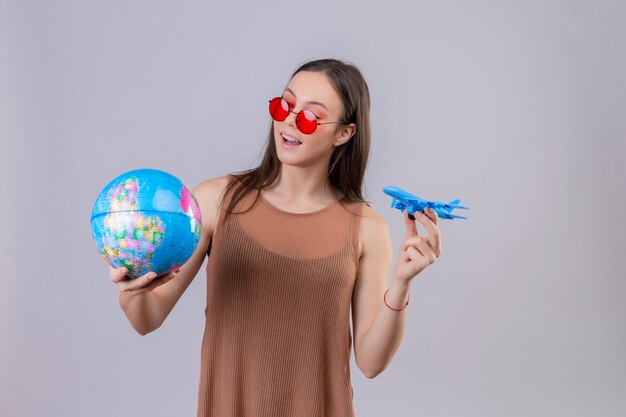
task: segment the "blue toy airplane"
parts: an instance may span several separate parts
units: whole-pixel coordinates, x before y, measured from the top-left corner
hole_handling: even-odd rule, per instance
[[[468,219],[465,217],[452,214],[452,210],[457,209],[469,210],[469,207],[458,205],[461,200],[456,199],[446,203],[424,200],[404,190],[394,186],[388,186],[383,189],[384,193],[385,193],[393,198],[391,207],[402,211],[406,210],[411,220],[414,220],[414,214],[417,210],[423,213],[425,208],[430,207],[436,212],[440,219],[453,219],[457,218],[462,219]]]

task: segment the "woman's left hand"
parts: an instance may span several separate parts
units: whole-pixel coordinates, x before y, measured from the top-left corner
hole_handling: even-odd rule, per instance
[[[406,231],[405,237],[400,249],[396,266],[394,272],[393,279],[407,284],[420,272],[435,261],[439,257],[441,253],[440,232],[438,226],[438,217],[435,211],[429,208],[425,210],[425,214],[419,211],[414,212],[415,220],[409,219],[407,211],[404,212]],[[416,224],[416,220],[423,225],[427,232],[427,236],[420,236]]]

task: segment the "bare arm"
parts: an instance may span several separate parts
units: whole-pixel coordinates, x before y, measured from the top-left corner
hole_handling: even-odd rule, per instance
[[[383,303],[383,295],[386,289],[392,261],[391,239],[387,224],[384,219],[371,208],[366,206],[361,225],[361,254],[358,273],[352,300],[352,312],[353,318],[355,358],[357,365],[366,377],[373,378],[384,369],[393,356],[401,341],[404,332],[405,322],[405,312],[399,315],[391,311],[385,311]],[[381,345],[365,337],[368,330],[375,326],[380,329],[385,342]],[[401,293],[393,297],[394,301]],[[388,296],[388,302],[392,301]]]
[[[392,258],[390,236],[386,222],[372,208],[368,208],[362,221],[361,234],[362,247],[358,274],[352,301],[355,357],[359,369],[369,378],[374,378],[386,368],[395,354],[403,338],[406,321],[406,310],[394,311],[384,305],[383,299]],[[406,235],[401,247],[386,298],[389,305],[400,310],[406,305],[411,282],[418,273],[434,262],[441,252],[439,231],[437,225],[437,216],[434,211],[427,214],[417,213],[416,217],[424,226],[429,234],[421,237],[416,228],[415,220],[410,220],[405,212]]]
[[[218,208],[222,192],[226,184],[225,177],[205,181],[196,187],[193,192],[199,204],[202,216],[202,232],[198,246],[188,261],[180,267],[179,271],[154,280],[154,273],[149,273],[143,276],[132,280],[125,277],[125,268],[111,269],[110,276],[120,289],[119,303],[131,325],[139,334],[144,335],[153,331],[160,327],[186,289],[197,274],[202,264],[212,237],[217,218]]]

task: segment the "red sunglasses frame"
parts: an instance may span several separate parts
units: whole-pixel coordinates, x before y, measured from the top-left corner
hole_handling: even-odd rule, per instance
[[[315,114],[309,110],[304,109],[299,112],[295,112],[289,107],[289,103],[282,97],[275,97],[269,101],[269,113],[273,120],[281,122],[285,120],[290,113],[296,114],[296,126],[301,133],[310,134],[314,133],[319,125],[339,123],[345,124],[350,123],[346,120],[329,122],[319,122],[319,120]],[[278,110],[284,112],[284,117],[276,115]]]

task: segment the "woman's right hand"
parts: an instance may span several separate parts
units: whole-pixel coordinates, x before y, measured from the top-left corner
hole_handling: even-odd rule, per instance
[[[168,282],[178,274],[179,269],[176,270],[156,279],[156,272],[149,272],[137,278],[132,278],[127,275],[129,271],[126,267],[116,268],[110,267],[109,274],[110,278],[118,287],[120,291],[134,295],[149,292],[155,288]]]

